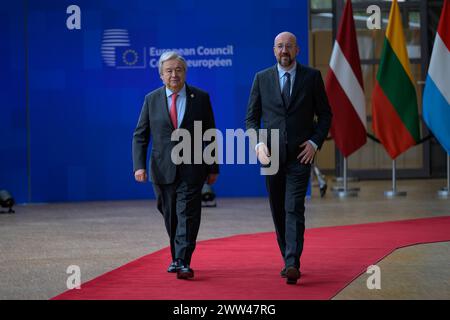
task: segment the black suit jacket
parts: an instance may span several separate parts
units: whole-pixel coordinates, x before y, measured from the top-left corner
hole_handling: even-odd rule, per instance
[[[152,149],[150,159],[150,177],[152,182],[156,184],[169,184],[174,182],[177,176],[178,169],[178,177],[188,183],[196,184],[200,184],[204,183],[208,174],[219,172],[218,164],[207,165],[204,162],[200,164],[194,164],[194,121],[202,121],[202,139],[204,131],[215,127],[215,123],[209,95],[205,92],[192,86],[186,85],[186,108],[184,116],[179,128],[183,128],[189,131],[191,138],[192,145],[191,152],[192,157],[191,164],[182,164],[176,165],[172,162],[171,153],[174,146],[180,142],[170,140],[174,128],[170,119],[167,103],[167,98],[164,86],[146,95],[137,126],[134,131],[132,147],[133,163],[133,170],[146,169],[147,153],[149,142],[152,137]],[[202,143],[202,152],[207,145]]]
[[[280,164],[296,159],[300,151],[299,145],[308,140],[312,140],[320,149],[327,135],[331,124],[332,115],[320,71],[297,63],[296,74],[289,105],[285,107],[281,93],[277,65],[256,73],[248,103],[246,122],[247,129],[252,128],[256,130],[260,129],[262,120],[262,127],[268,129],[268,143],[269,151],[271,146],[270,135],[270,129],[279,129]]]

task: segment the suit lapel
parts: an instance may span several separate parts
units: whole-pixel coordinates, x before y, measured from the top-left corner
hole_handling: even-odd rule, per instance
[[[278,69],[277,64],[273,67],[272,72],[272,77],[274,78],[275,82],[275,90],[277,99],[282,103],[280,104],[284,104],[282,96],[280,87],[280,83]]]
[[[288,108],[290,107],[293,101],[295,101],[295,100],[302,89],[304,85],[304,82],[306,71],[304,68],[301,68],[300,64],[297,62],[295,79],[289,104]]]
[[[166,88],[164,85],[160,90],[159,95],[160,95],[159,99],[160,101],[160,105],[163,106],[163,110],[164,108],[163,112],[162,110],[163,116],[166,120],[166,121],[171,128],[174,129],[172,122],[170,118],[168,102],[167,101]]]

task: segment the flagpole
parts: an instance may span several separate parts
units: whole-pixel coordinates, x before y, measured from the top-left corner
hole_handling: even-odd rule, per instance
[[[343,184],[343,188],[337,188],[334,192],[337,197],[341,198],[354,197],[358,196],[358,194],[356,190],[352,190],[348,189],[347,182],[347,159],[348,158],[344,157]]]
[[[384,193],[385,197],[390,198],[394,198],[398,196],[406,196],[407,192],[405,191],[397,191],[396,184],[396,161],[395,158],[392,162],[392,190],[385,191]]]
[[[450,154],[447,154],[447,186],[443,188],[441,188],[438,192],[438,196],[441,198],[449,198],[450,184]]]
[[[344,187],[346,192],[347,191],[356,192],[360,191],[360,187],[353,187],[349,188],[348,185],[346,187],[343,186],[344,182],[344,181],[348,184],[348,182],[359,182],[359,179],[355,177],[349,177],[346,173],[346,177],[342,176],[334,178],[337,184],[332,187],[331,190],[336,193],[339,192],[344,191]],[[342,157],[343,159],[343,164],[344,172],[347,173],[347,161],[346,157]]]

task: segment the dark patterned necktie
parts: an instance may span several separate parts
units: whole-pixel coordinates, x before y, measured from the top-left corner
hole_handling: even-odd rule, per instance
[[[290,95],[291,81],[290,75],[287,71],[284,75],[286,78],[283,88],[282,93],[283,100],[286,108],[288,107],[290,99]]]

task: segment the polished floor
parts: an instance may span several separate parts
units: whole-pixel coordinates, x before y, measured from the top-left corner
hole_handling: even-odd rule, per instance
[[[154,201],[117,201],[113,202],[97,202],[27,205],[16,207],[16,215],[0,214],[0,299],[48,299],[66,290],[67,268],[72,265],[80,266],[82,283],[144,255],[167,246],[167,241],[162,218],[156,210]],[[450,216],[450,199],[438,199],[436,191],[444,185],[445,180],[399,180],[398,189],[408,191],[407,197],[396,199],[386,199],[382,192],[390,187],[390,181],[363,181],[353,184],[361,188],[358,198],[338,199],[328,192],[325,198],[319,198],[317,187],[313,188],[313,196],[307,203],[306,214],[307,228],[441,216]],[[421,245],[400,249],[376,264],[381,269],[381,289],[368,289],[367,281],[371,274],[363,274],[338,294],[334,299],[450,299],[450,242]],[[204,208],[199,240],[228,236],[236,234],[272,231],[273,227],[267,199],[263,198],[218,198],[218,208]],[[195,269],[195,257],[192,265]]]

